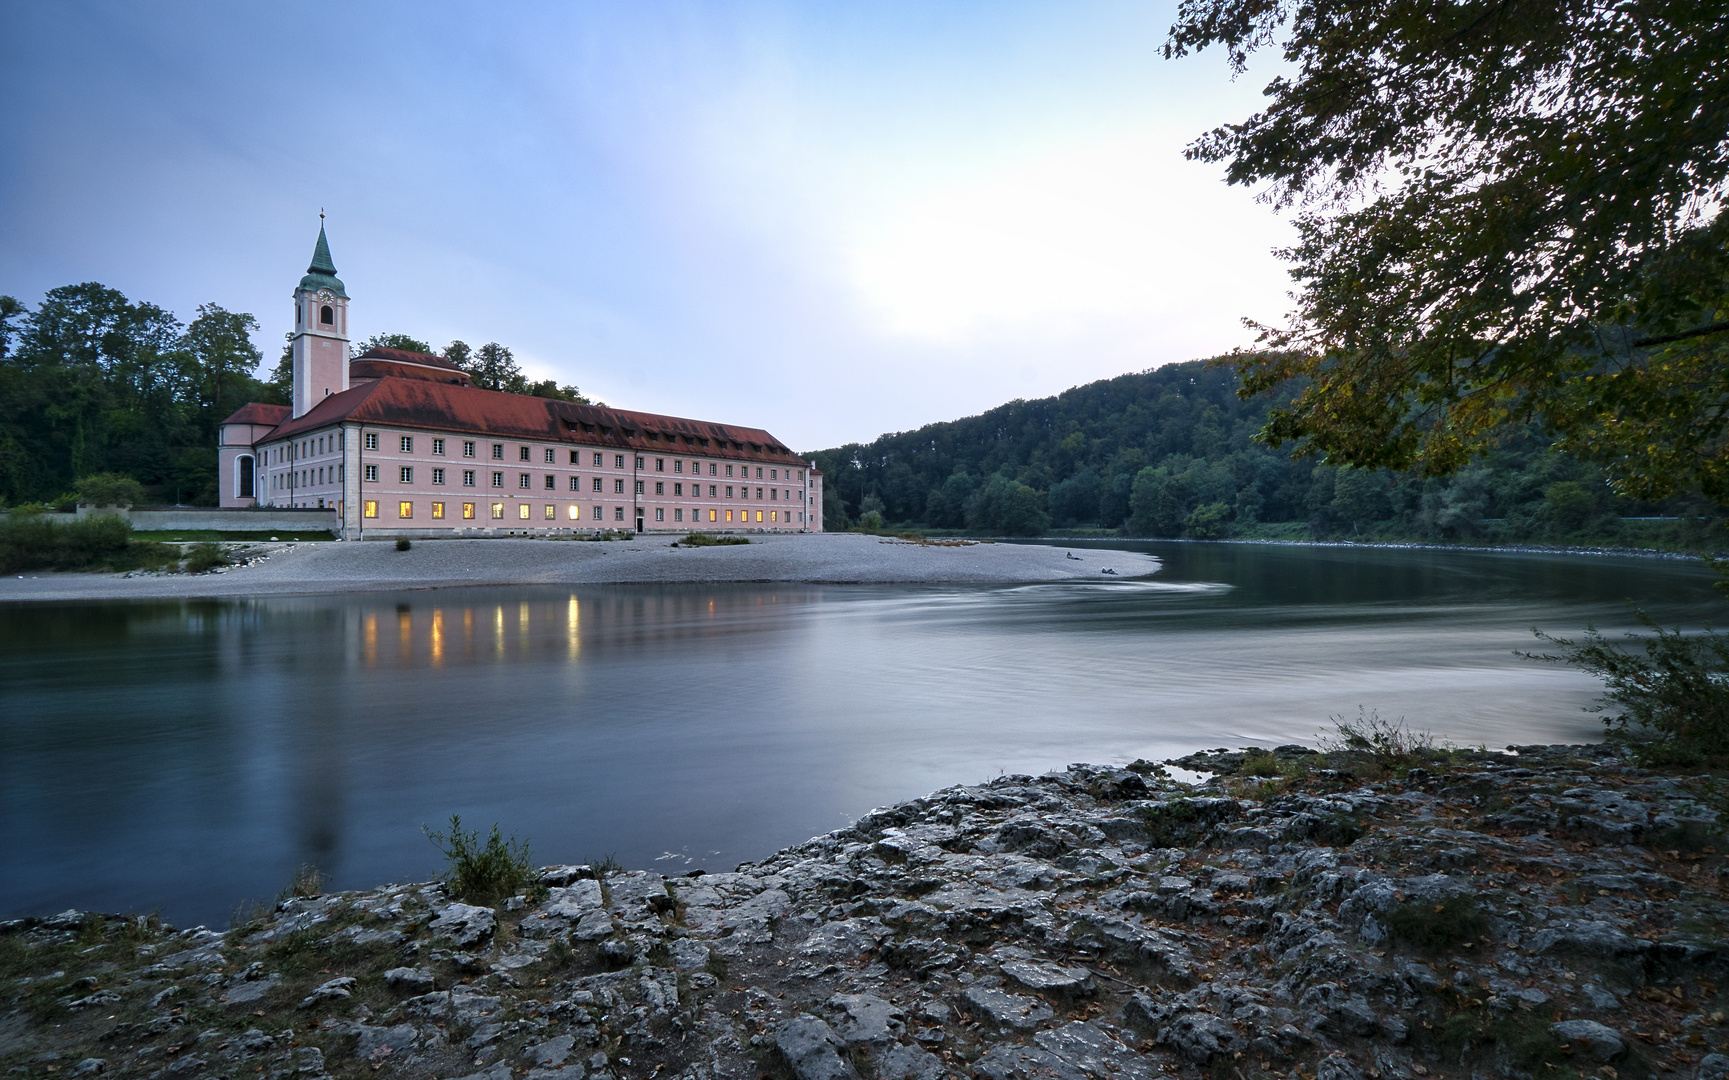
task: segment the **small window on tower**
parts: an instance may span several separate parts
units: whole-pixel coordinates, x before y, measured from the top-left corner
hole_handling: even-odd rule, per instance
[[[329,305],[325,305],[321,307],[320,316],[320,321],[322,325],[326,325],[333,326],[335,321],[333,307]]]

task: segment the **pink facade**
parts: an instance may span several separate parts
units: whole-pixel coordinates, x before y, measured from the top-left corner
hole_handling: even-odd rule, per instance
[[[465,374],[439,357],[380,348],[346,360],[347,297],[330,263],[322,232],[312,270],[296,292],[297,325],[315,327],[294,337],[295,406],[248,405],[224,422],[219,447],[223,506],[335,507],[342,538],[556,535],[610,529],[644,532],[724,531],[798,532],[821,531],[821,474],[765,431],[475,389]],[[331,370],[332,347],[340,347],[344,370]]]

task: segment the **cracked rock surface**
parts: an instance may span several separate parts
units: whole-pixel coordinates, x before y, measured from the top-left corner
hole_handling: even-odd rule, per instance
[[[291,899],[226,934],[81,912],[0,923],[0,1075],[317,1080],[322,1076],[566,1080],[650,1077],[828,1080],[1122,1080],[1161,1076],[1367,1080],[1443,1077],[1729,1077],[1722,1004],[1726,916],[1716,782],[1640,771],[1610,747],[1582,746],[1457,753],[1396,770],[1282,746],[1275,776],[1249,777],[1243,752],[1206,752],[1175,763],[1216,775],[1204,785],[1181,784],[1146,762],[1127,769],[1079,765],[1042,777],[1006,776],[903,803],[734,871],[680,876],[549,866],[537,890],[494,908],[461,902],[437,882]]]

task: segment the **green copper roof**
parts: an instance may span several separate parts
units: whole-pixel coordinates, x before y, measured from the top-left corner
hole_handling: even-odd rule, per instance
[[[330,253],[324,229],[321,225],[312,261],[307,273],[301,280],[299,288],[303,290],[329,289],[336,297],[348,298],[342,283],[335,275],[336,271]]]

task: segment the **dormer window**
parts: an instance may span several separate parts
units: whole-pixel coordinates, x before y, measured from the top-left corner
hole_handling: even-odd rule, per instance
[[[329,305],[322,305],[320,311],[320,321],[321,325],[334,326],[335,320],[333,307]]]

